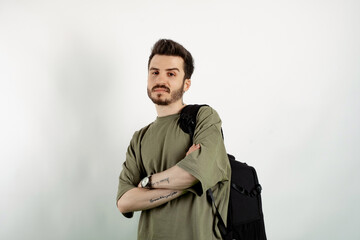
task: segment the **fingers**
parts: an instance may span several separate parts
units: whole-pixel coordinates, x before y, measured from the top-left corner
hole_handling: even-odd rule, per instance
[[[200,149],[200,144],[193,144],[190,148],[189,150],[194,151]]]
[[[189,149],[187,153],[186,152],[186,156],[191,153],[195,151],[200,149],[201,148],[200,144],[193,144]]]

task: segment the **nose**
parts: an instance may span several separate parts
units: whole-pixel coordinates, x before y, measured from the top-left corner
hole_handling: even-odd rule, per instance
[[[167,82],[166,79],[166,74],[159,73],[155,79],[155,82],[158,84],[165,84]]]

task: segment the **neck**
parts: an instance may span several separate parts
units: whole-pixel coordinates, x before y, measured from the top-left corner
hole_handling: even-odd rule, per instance
[[[158,117],[162,117],[171,115],[175,114],[180,113],[181,109],[186,105],[184,103],[183,105],[182,98],[181,100],[171,104],[167,105],[155,105]]]

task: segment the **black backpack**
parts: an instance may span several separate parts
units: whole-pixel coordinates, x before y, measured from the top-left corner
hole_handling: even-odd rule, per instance
[[[228,154],[228,156],[232,171],[231,178],[231,183],[230,196],[228,210],[227,227],[226,227],[222,218],[218,211],[211,188],[207,190],[207,198],[210,204],[214,205],[215,211],[215,215],[218,219],[218,227],[223,239],[226,240],[266,240],[264,220],[262,211],[261,194],[262,188],[258,181],[257,175],[254,168],[246,164],[235,160],[234,156]],[[196,118],[200,107],[208,105],[186,105],[181,112],[179,122],[180,128],[191,136],[193,140],[194,131],[196,126]]]

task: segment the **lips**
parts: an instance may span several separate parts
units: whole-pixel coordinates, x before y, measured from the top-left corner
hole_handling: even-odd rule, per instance
[[[168,87],[164,86],[156,86],[152,88],[152,91],[155,92],[168,92],[169,94],[170,90]]]

